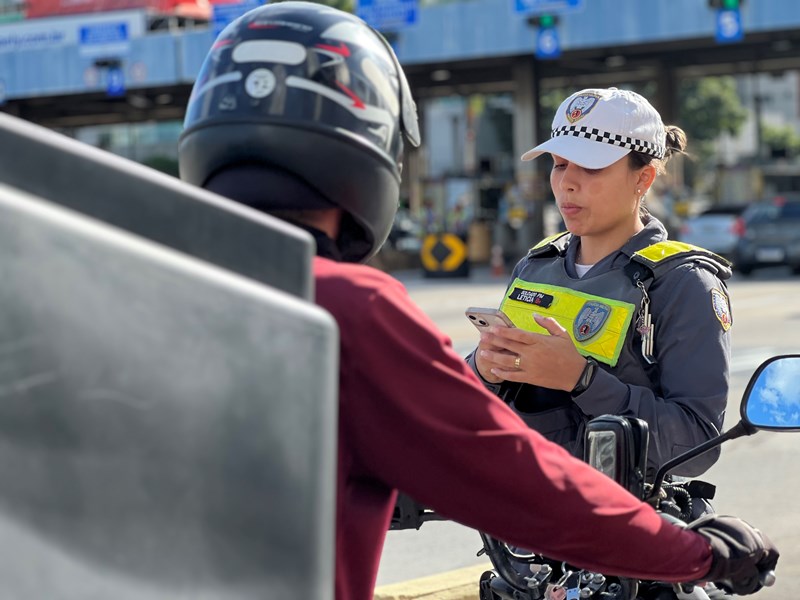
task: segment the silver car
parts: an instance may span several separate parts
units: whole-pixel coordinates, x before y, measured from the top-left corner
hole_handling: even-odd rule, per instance
[[[734,269],[745,275],[749,274],[756,268],[779,265],[788,265],[794,273],[800,274],[800,196],[779,196],[770,200],[756,203],[750,206],[742,215],[740,223],[740,236],[734,254]]]
[[[678,235],[680,241],[701,247],[728,258],[732,257],[735,248],[739,237],[737,227],[737,220],[747,205],[718,205],[707,209],[688,219],[681,225]]]

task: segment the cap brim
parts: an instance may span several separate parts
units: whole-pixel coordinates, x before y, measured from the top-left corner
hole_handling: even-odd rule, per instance
[[[595,169],[605,168],[630,153],[629,149],[583,138],[570,136],[559,136],[548,140],[523,154],[520,160],[527,161],[532,160],[545,153],[555,154],[584,168]]]

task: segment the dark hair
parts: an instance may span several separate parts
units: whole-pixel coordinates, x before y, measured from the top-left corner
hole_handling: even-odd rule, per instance
[[[651,164],[655,167],[657,174],[664,174],[666,169],[666,163],[672,155],[677,153],[686,154],[685,150],[687,143],[686,133],[680,128],[673,125],[665,126],[666,134],[666,152],[663,159],[658,159],[644,153],[633,151],[628,154],[630,167],[635,170]]]
[[[679,153],[686,155],[685,149],[687,144],[687,140],[685,132],[679,127],[672,125],[665,126],[666,134],[666,151],[663,159],[658,159],[654,157],[640,152],[632,151],[628,154],[629,160],[629,165],[632,170],[636,170],[651,164],[656,170],[656,174],[659,175],[666,173],[666,164],[673,154]],[[649,213],[642,196],[639,207],[639,212],[640,218],[644,219]]]

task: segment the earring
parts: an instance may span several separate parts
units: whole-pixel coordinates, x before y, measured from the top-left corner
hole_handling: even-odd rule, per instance
[[[638,187],[636,191],[638,195],[641,195],[641,189],[639,188]]]

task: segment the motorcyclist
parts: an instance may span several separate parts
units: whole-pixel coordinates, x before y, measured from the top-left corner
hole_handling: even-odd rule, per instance
[[[182,178],[251,207],[276,215],[309,231],[318,243],[313,265],[317,303],[335,316],[341,339],[336,525],[336,598],[342,600],[372,598],[383,542],[399,489],[448,517],[501,538],[598,571],[669,581],[728,579],[736,590],[746,594],[759,588],[758,571],[775,567],[778,553],[768,539],[738,518],[715,517],[696,532],[676,528],[614,483],[526,426],[505,404],[487,390],[395,278],[361,264],[375,253],[387,237],[398,203],[404,136],[413,146],[419,143],[416,110],[402,70],[391,48],[380,35],[354,16],[325,6],[300,2],[286,2],[258,7],[227,27],[215,42],[196,81],[188,106],[178,153]],[[604,552],[597,552],[597,540],[603,540]]]

